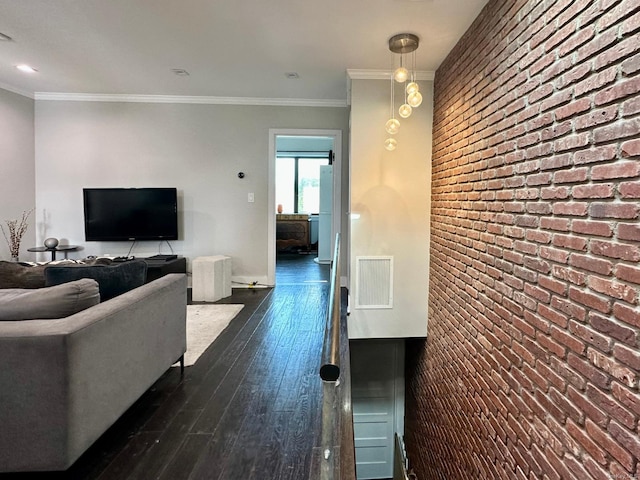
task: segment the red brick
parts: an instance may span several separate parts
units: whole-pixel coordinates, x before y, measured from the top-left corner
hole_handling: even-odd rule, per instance
[[[622,304],[616,303],[613,307],[613,311],[615,318],[626,323],[635,327],[640,327],[640,309],[636,308],[632,308]]]
[[[640,70],[640,54],[632,57],[626,60],[621,64],[622,70],[622,74],[626,76],[630,76]]]
[[[587,274],[578,271],[572,268],[568,268],[560,265],[554,265],[552,268],[553,276],[557,278],[571,283],[579,286],[586,285]]]
[[[611,261],[595,258],[590,256],[577,254],[570,254],[569,263],[572,266],[592,272],[604,275],[610,275],[613,269]]]
[[[559,121],[569,117],[572,117],[580,113],[590,110],[591,106],[591,100],[588,98],[585,98],[575,101],[563,106],[556,109],[555,112],[556,121]]]
[[[544,200],[555,199],[564,199],[569,197],[570,191],[568,187],[547,187],[541,189],[541,193],[540,197]]]
[[[620,264],[617,265],[615,275],[620,280],[629,282],[634,283],[640,285],[640,268]]]
[[[603,313],[609,313],[611,310],[611,302],[602,297],[585,292],[573,287],[569,288],[569,298],[574,301],[590,308],[590,309],[594,309]]]
[[[636,371],[640,371],[640,354],[637,349],[631,349],[622,345],[617,344],[613,349],[614,357],[618,360]]]
[[[563,183],[573,183],[584,182],[588,177],[588,168],[578,168],[575,169],[559,171],[554,174],[554,183],[558,184]]]
[[[568,150],[578,149],[586,146],[590,144],[590,133],[578,133],[558,139],[554,143],[554,148],[556,152],[560,152]],[[628,136],[633,135],[636,129],[640,130],[640,126],[636,125],[636,122],[630,120],[628,125],[616,127],[610,131],[610,127],[600,127],[603,129],[598,136],[599,142],[603,142],[608,139],[615,139],[620,138],[620,135]],[[594,132],[594,139],[597,133],[598,132]]]
[[[584,202],[560,202],[553,205],[553,215],[578,216],[585,216],[588,211],[588,203]]]
[[[636,245],[615,243],[593,239],[590,243],[590,250],[592,254],[634,262],[640,261],[640,247]]]
[[[640,96],[636,96],[631,98],[623,103],[621,107],[621,113],[623,118],[629,117],[638,114],[640,111]]]
[[[610,87],[597,93],[594,98],[595,105],[599,106],[613,102],[630,96],[640,92],[640,77],[634,77],[617,83]]]
[[[640,156],[640,139],[635,139],[637,140],[632,140],[624,142],[621,146],[621,152],[623,157],[633,157]],[[635,176],[633,175],[623,175],[626,176]]]
[[[617,282],[611,279],[606,279],[595,276],[590,276],[589,281],[589,287],[595,291],[611,297],[623,300],[629,303],[634,303],[637,296],[637,290],[625,284]]]
[[[617,145],[604,145],[606,146],[593,147],[587,150],[582,150],[574,153],[574,164],[576,165],[600,162],[612,160],[616,158]]]
[[[593,139],[595,143],[609,142],[637,135],[640,133],[640,118],[633,118],[626,120],[620,120],[612,124],[596,128],[593,132]],[[588,145],[588,139],[587,142],[583,145]],[[586,133],[582,135],[589,136]]]
[[[539,304],[537,313],[544,318],[561,327],[566,328],[568,324],[568,320],[567,316],[545,305]]]
[[[618,190],[622,198],[640,198],[640,182],[624,182],[619,184]]]
[[[617,230],[618,235],[618,239],[623,240],[640,241],[640,224],[627,224],[619,223]]]
[[[604,218],[627,219],[634,219],[640,217],[640,205],[629,203],[591,203],[589,211],[591,218]]]
[[[540,227],[544,229],[567,232],[570,231],[570,220],[566,219],[543,217],[540,222]]]
[[[599,184],[581,185],[573,187],[572,192],[573,198],[580,199],[587,199],[610,198],[614,197],[614,184],[610,183],[608,184]]]
[[[610,223],[585,220],[573,220],[571,231],[578,234],[584,234],[605,237],[612,237],[614,229]]]
[[[609,165],[601,165],[593,166],[591,170],[591,179],[596,180],[619,179],[624,178],[640,176],[640,162],[636,161],[619,161]],[[640,147],[640,141],[638,141],[637,146]]]
[[[632,329],[613,320],[606,317],[601,316],[594,313],[589,313],[588,320],[589,324],[596,330],[615,339],[630,345],[635,345],[636,339],[636,332]],[[621,312],[624,315],[629,312]],[[614,306],[614,312],[615,310],[615,304]]]

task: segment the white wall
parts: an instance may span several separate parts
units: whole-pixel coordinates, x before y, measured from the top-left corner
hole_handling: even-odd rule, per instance
[[[179,218],[180,240],[172,242],[175,252],[191,260],[200,255],[225,254],[233,258],[233,276],[263,282],[267,274],[267,213],[269,128],[315,128],[343,130],[345,138],[348,125],[348,109],[332,108],[102,102],[37,101],[35,109],[36,127],[36,202],[38,209],[39,239],[53,236],[85,248],[69,257],[81,258],[87,255],[112,254],[125,255],[131,247],[130,242],[85,242],[84,237],[82,195],[82,187],[130,187],[159,186],[178,187],[180,214]],[[158,242],[143,242],[134,248],[132,254],[138,256],[158,253]],[[255,203],[246,202],[249,191],[255,194]],[[239,171],[246,173],[244,180],[237,177]],[[169,252],[165,244],[161,253]]]
[[[389,80],[353,80],[351,94],[350,173],[351,178],[350,277],[351,314],[349,320],[349,338],[393,338],[426,336],[428,314],[429,231],[430,215],[431,149],[433,106],[433,84],[429,81],[419,81],[424,101],[407,120],[400,119],[401,127],[397,136],[398,146],[394,152],[385,151],[383,143],[387,135],[384,126],[389,117]],[[393,292],[393,309],[359,309],[354,306],[356,271],[355,263],[358,256],[392,256],[394,263]]]
[[[34,156],[34,100],[5,90],[0,89],[0,223],[7,232],[5,220],[20,219],[23,212],[36,206],[34,174],[35,169]],[[35,246],[36,233],[34,215],[32,214],[27,231],[21,243],[20,260],[35,260],[34,254],[27,252],[27,248]],[[9,260],[10,256],[8,247],[4,237],[0,234],[0,259]]]

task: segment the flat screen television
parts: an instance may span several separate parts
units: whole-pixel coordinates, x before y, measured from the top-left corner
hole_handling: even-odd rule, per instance
[[[178,240],[177,203],[177,188],[83,188],[85,236],[86,241],[121,241],[144,240]]]

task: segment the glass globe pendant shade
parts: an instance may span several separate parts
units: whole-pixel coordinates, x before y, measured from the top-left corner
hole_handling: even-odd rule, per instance
[[[419,91],[419,85],[415,82],[410,82],[408,85],[407,83],[406,92],[409,95],[413,93],[415,93]]]
[[[393,135],[397,133],[400,127],[400,123],[397,119],[393,118],[386,122],[385,129],[389,134]]]
[[[412,107],[409,104],[405,103],[399,107],[399,115],[403,118],[407,118],[411,115],[412,111]]]
[[[407,99],[407,103],[413,107],[417,107],[421,105],[423,99],[421,94],[419,94],[421,93],[417,91],[408,95]]]
[[[384,143],[384,146],[386,150],[391,151],[395,150],[398,141],[393,138],[387,138]]]
[[[394,79],[399,83],[403,83],[408,79],[409,75],[409,74],[408,70],[404,67],[400,67],[395,70],[394,75]]]

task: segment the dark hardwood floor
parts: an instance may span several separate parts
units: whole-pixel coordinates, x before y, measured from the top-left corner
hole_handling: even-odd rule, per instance
[[[178,368],[170,368],[68,471],[34,474],[4,474],[0,478],[132,480],[137,479],[212,479],[306,479],[309,472],[313,443],[321,424],[322,383],[318,375],[322,346],[328,289],[329,266],[313,263],[313,255],[285,255],[277,258],[277,287],[270,289],[233,289],[233,295],[218,303],[241,303],[246,306],[195,364],[187,368],[183,377]]]

